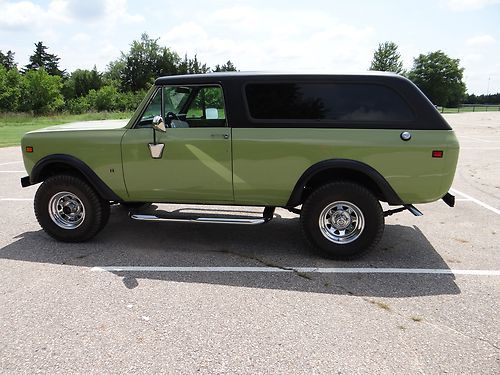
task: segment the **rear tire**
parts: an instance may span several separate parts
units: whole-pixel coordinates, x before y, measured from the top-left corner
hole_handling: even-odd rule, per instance
[[[304,235],[311,245],[324,256],[333,259],[352,259],[360,256],[374,248],[381,239],[384,228],[384,215],[379,202],[371,191],[360,185],[350,182],[339,181],[324,185],[312,192],[303,205],[301,213],[301,224]]]
[[[81,178],[70,175],[58,175],[49,178],[42,183],[35,195],[34,204],[35,215],[39,223],[46,233],[57,240],[67,242],[83,242],[95,236],[107,223],[110,213],[110,207],[109,202],[103,200],[91,186]]]

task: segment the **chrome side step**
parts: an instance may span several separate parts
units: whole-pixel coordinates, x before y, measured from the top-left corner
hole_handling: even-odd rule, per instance
[[[223,224],[253,225],[263,224],[272,220],[274,213],[274,207],[266,207],[263,212],[263,216],[259,218],[251,217],[246,218],[240,217],[220,217],[180,216],[176,216],[173,214],[142,214],[131,211],[129,213],[130,218],[135,220],[144,221],[178,222],[202,223]]]

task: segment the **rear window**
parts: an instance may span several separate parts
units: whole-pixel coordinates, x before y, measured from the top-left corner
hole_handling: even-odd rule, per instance
[[[246,85],[246,96],[251,117],[260,120],[318,120],[352,122],[374,122],[389,121],[406,122],[414,120],[414,115],[412,110],[399,94],[392,89],[385,86],[374,84],[338,83],[255,83]]]

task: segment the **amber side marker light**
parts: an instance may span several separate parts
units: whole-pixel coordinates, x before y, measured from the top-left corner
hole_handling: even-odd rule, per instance
[[[442,150],[433,150],[432,153],[432,157],[435,158],[442,158],[444,153]]]
[[[32,153],[33,151],[33,147],[31,146],[26,146],[25,151],[28,153]]]

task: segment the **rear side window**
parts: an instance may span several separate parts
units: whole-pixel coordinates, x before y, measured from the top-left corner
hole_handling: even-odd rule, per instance
[[[414,115],[412,110],[399,94],[392,89],[385,86],[375,84],[337,83],[255,83],[246,85],[246,96],[251,117],[260,120],[318,120],[351,122],[371,122],[392,121],[405,122],[414,120]]]

